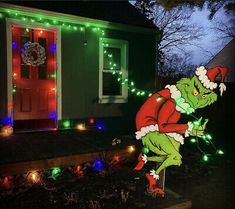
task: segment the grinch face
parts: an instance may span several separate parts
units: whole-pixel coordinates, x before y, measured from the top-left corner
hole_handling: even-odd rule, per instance
[[[176,86],[180,91],[182,95],[182,96],[186,101],[186,102],[190,104],[191,107],[195,109],[202,108],[203,108],[217,101],[217,94],[211,90],[208,89],[204,87],[198,79],[197,76],[193,76],[191,79],[187,78],[183,78],[177,82]]]

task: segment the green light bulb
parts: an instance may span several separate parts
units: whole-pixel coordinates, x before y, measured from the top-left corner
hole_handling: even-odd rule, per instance
[[[210,140],[212,139],[211,135],[210,134],[206,134],[206,138]]]
[[[63,127],[66,128],[70,128],[70,121],[69,120],[65,120],[63,123]]]
[[[157,97],[156,101],[159,102],[163,99],[162,98],[160,95],[159,97]]]
[[[135,92],[137,90],[135,88],[131,90],[131,92]]]
[[[222,150],[218,150],[217,153],[221,155],[225,154],[224,153]]]
[[[194,127],[199,127],[200,126],[200,122],[199,121],[195,121],[192,123],[196,126]]]
[[[196,140],[197,139],[193,138],[189,140],[193,143],[197,142],[196,141]]]
[[[152,93],[150,93],[149,92],[148,97],[151,97],[152,95]]]
[[[142,150],[143,155],[144,154],[148,154],[149,153],[149,149],[147,147],[143,147]]]
[[[131,82],[131,86],[134,86],[134,82]]]
[[[208,161],[209,159],[207,155],[205,154],[203,157],[203,159],[204,161]]]

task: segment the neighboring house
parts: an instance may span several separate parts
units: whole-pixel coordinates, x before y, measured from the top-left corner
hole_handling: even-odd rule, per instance
[[[228,75],[225,80],[227,82],[235,82],[235,58],[234,60],[235,52],[235,39],[233,38],[228,44],[211,59],[206,66],[207,68],[211,68],[217,66],[221,66],[228,67],[229,71]]]
[[[153,88],[153,82],[148,85],[150,80],[154,81],[155,72],[157,28],[127,2],[69,2],[64,1],[54,2],[40,2],[26,1],[24,2],[0,3],[0,117],[2,125],[10,125],[16,130],[71,128],[79,121],[88,122],[90,117],[96,121],[109,118],[113,123],[115,118],[122,118],[132,105],[126,85],[120,85],[112,71],[122,72],[123,79],[132,78],[140,88]]]

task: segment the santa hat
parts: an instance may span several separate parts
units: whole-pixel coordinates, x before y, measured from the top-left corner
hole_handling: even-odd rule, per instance
[[[224,83],[224,80],[226,75],[228,71],[229,70],[225,67],[222,67],[218,66],[207,70],[204,66],[203,66],[196,68],[196,72],[195,72],[203,86],[211,90],[217,89],[218,85],[215,81],[216,77],[219,75],[221,75],[221,80],[219,85],[221,97],[224,91],[226,91],[226,87]]]

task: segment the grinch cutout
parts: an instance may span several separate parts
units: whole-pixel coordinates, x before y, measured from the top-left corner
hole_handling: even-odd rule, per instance
[[[25,64],[33,66],[33,67],[38,66],[45,63],[46,58],[45,49],[45,48],[38,43],[37,42],[33,42],[33,43],[29,41],[30,42],[28,42],[24,44],[24,48],[22,49],[22,53],[21,55],[22,59]]]
[[[155,154],[155,156],[147,156],[146,153],[140,153],[138,159],[138,163],[134,169],[137,170],[141,170],[148,161],[156,162],[161,165],[155,170],[154,168],[145,174],[149,184],[149,192],[163,196],[165,193],[162,188],[157,188],[157,182],[159,179],[159,173],[167,167],[175,165],[180,166],[182,157],[179,152],[180,145],[184,143],[184,138],[190,136],[203,137],[203,136],[208,120],[197,126],[190,121],[186,124],[179,124],[178,122],[182,114],[190,114],[199,108],[203,108],[217,101],[217,95],[214,91],[219,85],[214,81],[219,74],[220,76],[221,82],[219,86],[220,90],[220,96],[227,89],[223,83],[228,70],[225,68],[219,66],[208,70],[202,66],[196,69],[196,74],[191,79],[187,78],[183,78],[178,81],[176,85],[168,85],[162,90],[152,95],[141,107],[136,116],[136,129],[137,127],[136,137],[137,141],[141,139],[145,149],[149,150]]]

